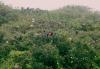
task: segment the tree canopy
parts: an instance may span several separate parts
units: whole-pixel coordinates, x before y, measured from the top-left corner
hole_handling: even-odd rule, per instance
[[[100,23],[100,12],[92,11],[88,8],[83,6],[66,6],[62,8],[56,10],[52,10],[52,11],[38,9],[28,8],[15,9],[1,3],[0,4],[0,69],[100,69]],[[50,36],[50,31],[53,34],[51,35]]]

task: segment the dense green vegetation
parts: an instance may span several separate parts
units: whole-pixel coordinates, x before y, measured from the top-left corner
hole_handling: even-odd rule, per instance
[[[25,9],[24,8],[18,9],[13,9],[10,7],[1,3],[0,4],[0,69],[100,69],[100,12],[98,12],[90,11],[87,7],[77,6],[67,6],[60,9],[51,11],[36,9],[29,8]],[[48,35],[48,32],[51,33],[49,32],[53,33],[52,35]]]

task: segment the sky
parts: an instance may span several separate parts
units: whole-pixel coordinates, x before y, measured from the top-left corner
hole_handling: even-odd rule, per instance
[[[1,1],[6,4],[14,7],[23,7],[27,8],[25,7],[35,8],[39,8],[45,10],[52,10],[60,8],[67,5],[80,5],[89,7],[94,9],[95,10],[100,11],[100,0],[0,0]]]

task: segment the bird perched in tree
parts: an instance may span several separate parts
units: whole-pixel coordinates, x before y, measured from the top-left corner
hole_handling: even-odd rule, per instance
[[[47,36],[52,36],[53,34],[53,32],[49,32],[48,31]]]
[[[43,35],[47,37],[52,36],[53,36],[54,33],[53,32],[49,32],[43,31]]]

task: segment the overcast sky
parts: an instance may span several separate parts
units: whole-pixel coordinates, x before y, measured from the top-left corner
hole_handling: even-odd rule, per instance
[[[96,10],[99,10],[100,12],[100,0],[0,0],[0,1],[4,2],[4,3],[14,7],[24,7],[37,8],[51,10],[55,9],[60,8],[66,5],[80,5],[87,6]]]

